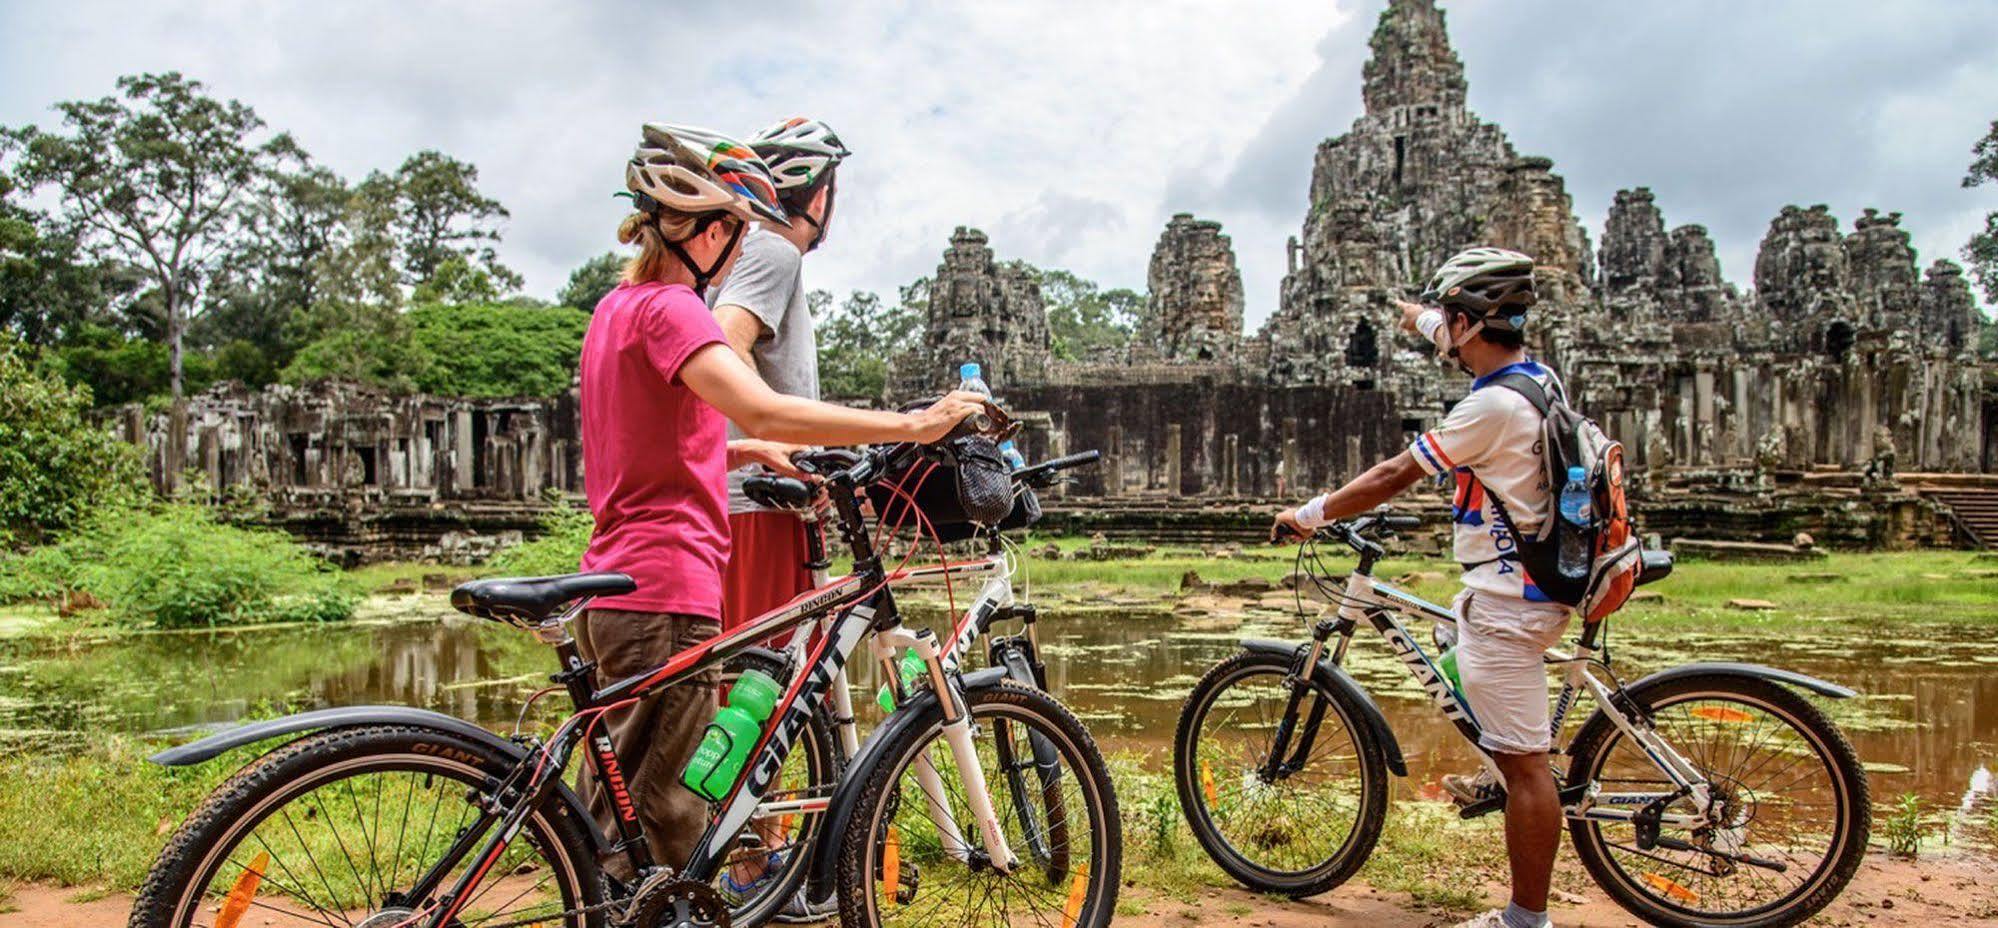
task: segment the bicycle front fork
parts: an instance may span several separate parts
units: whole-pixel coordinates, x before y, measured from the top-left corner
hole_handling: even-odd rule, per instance
[[[968,702],[957,677],[943,671],[943,654],[934,634],[927,629],[910,630],[898,627],[875,634],[872,646],[888,675],[890,686],[900,688],[900,678],[895,669],[895,656],[911,648],[923,660],[944,715],[942,733],[963,783],[966,804],[980,835],[982,848],[991,865],[1002,873],[1010,873],[1018,864],[1008,845],[985,782],[984,771],[977,756]],[[944,852],[954,858],[968,862],[971,850],[946,801],[948,793],[927,752],[914,764],[917,781],[925,796],[928,814],[937,829]],[[907,693],[898,693],[897,706],[905,705]]]

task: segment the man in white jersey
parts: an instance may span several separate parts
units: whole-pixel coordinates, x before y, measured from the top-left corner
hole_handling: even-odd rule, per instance
[[[1558,793],[1548,762],[1550,713],[1542,652],[1563,636],[1571,611],[1542,594],[1517,559],[1517,537],[1532,534],[1553,512],[1554,492],[1545,479],[1541,455],[1542,416],[1522,394],[1493,382],[1515,372],[1553,386],[1555,374],[1525,354],[1523,332],[1528,309],[1535,301],[1530,257],[1497,248],[1474,248],[1453,257],[1436,272],[1420,304],[1402,304],[1403,326],[1424,335],[1475,377],[1470,394],[1453,406],[1441,424],[1419,436],[1409,448],[1339,488],[1275,516],[1271,539],[1307,535],[1316,527],[1366,512],[1386,502],[1428,475],[1453,475],[1454,556],[1464,568],[1463,589],[1452,604],[1459,621],[1458,665],[1463,694],[1504,783],[1507,846],[1512,875],[1510,904],[1464,923],[1465,928],[1540,928],[1547,925],[1547,897],[1562,824]],[[1466,804],[1497,795],[1498,784],[1483,776],[1443,778],[1446,788]]]

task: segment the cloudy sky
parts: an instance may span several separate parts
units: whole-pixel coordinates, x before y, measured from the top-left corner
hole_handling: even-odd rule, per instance
[[[1253,326],[1273,311],[1284,238],[1300,226],[1314,144],[1346,129],[1357,114],[1366,38],[1385,0],[1188,2],[1184,0],[1007,0],[1000,2],[683,3],[371,2],[0,0],[0,123],[49,122],[52,101],[105,95],[119,74],[176,68],[254,106],[273,126],[292,131],[315,157],[351,178],[396,165],[408,152],[433,147],[478,164],[483,187],[513,211],[501,253],[537,295],[550,296],[576,264],[614,244],[622,164],[644,120],[690,121],[740,133],[798,112],[827,119],[858,154],[842,175],[839,221],[824,251],[807,263],[809,286],[885,291],[933,269],[954,225],[984,227],[1000,255],[1071,269],[1110,285],[1142,287],[1150,251],[1167,217],[1183,209],[1223,221],[1236,242]],[[1784,203],[1827,203],[1848,227],[1863,206],[1902,211],[1924,261],[1954,254],[1998,201],[1998,188],[1959,189],[1970,148],[1998,115],[1998,4],[1977,0],[1683,0],[1645,4],[1571,0],[1446,0],[1453,39],[1467,66],[1472,109],[1503,126],[1520,152],[1553,157],[1594,240],[1616,188],[1652,186],[1669,223],[1705,223],[1718,241],[1725,274],[1746,285],[1765,225]]]

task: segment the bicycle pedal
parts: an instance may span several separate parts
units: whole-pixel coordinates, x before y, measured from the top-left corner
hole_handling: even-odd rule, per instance
[[[1506,802],[1506,796],[1502,791],[1493,796],[1474,803],[1459,805],[1459,811],[1460,819],[1467,820],[1478,818],[1496,811],[1500,811],[1504,809]]]

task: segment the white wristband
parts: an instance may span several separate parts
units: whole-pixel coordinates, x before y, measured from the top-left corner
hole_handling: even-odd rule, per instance
[[[1295,511],[1294,516],[1300,526],[1309,529],[1313,529],[1324,526],[1332,521],[1325,517],[1324,508],[1328,500],[1328,494],[1321,494],[1301,506]]]
[[[1438,346],[1439,351],[1447,350],[1439,336],[1445,321],[1444,313],[1440,310],[1431,308],[1418,315],[1415,323],[1416,327],[1423,337]]]

